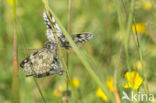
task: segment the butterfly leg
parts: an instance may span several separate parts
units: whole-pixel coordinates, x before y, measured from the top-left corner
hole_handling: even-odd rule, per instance
[[[32,76],[37,77],[35,78],[39,78],[51,75],[57,74],[62,75],[64,71],[65,70],[60,69],[59,71],[59,69],[55,70],[53,69],[48,72],[42,74],[38,74],[26,75],[27,77]]]

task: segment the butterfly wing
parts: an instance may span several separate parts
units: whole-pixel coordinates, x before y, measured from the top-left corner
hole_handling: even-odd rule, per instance
[[[28,57],[22,61],[20,65],[24,70],[24,72],[31,74],[30,76],[32,76],[32,75],[38,78],[50,75],[57,74],[62,74],[63,72],[63,68],[62,70],[61,63],[57,60],[59,59],[56,59],[57,57],[54,52],[54,56],[53,53],[49,52],[49,50],[45,48],[41,49],[33,53]]]
[[[66,42],[66,39],[63,33],[58,24],[57,24],[55,19],[50,12],[49,12],[52,24],[53,24],[55,31],[60,41],[64,42],[65,40]],[[55,35],[53,34],[54,32],[52,29],[50,21],[45,11],[43,13],[43,19],[48,29],[47,31],[49,32],[49,35]],[[55,36],[50,36],[46,39],[51,40],[51,38],[49,38],[49,37],[53,37]],[[46,32],[46,34],[47,34],[47,33]]]
[[[49,12],[51,20],[51,22],[52,22],[57,35],[61,45],[61,47],[63,47],[67,49],[71,48],[71,46],[67,40],[61,29],[58,24],[57,24],[55,19],[50,12]],[[91,33],[82,33],[78,34],[74,34],[72,35],[71,36],[73,40],[77,45],[82,44],[93,38],[94,35]],[[49,41],[53,41],[55,40],[53,32],[54,33],[54,31],[53,31],[51,26],[50,21],[45,11],[43,13],[43,17],[44,21],[48,28],[46,33],[47,37],[47,38]]]
[[[71,36],[73,40],[75,43],[75,44],[80,45],[78,44],[82,44],[86,42],[94,37],[94,34],[90,33],[81,33],[79,34],[72,34]]]
[[[83,44],[89,40],[93,38],[94,34],[90,33],[81,33],[79,34],[72,34],[71,37],[72,39],[75,43],[77,45]],[[72,48],[69,42],[67,41],[65,41],[61,43],[61,46],[67,49]]]

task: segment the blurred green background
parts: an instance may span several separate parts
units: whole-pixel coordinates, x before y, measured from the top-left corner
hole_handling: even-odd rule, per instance
[[[71,33],[91,32],[95,34],[94,38],[87,43],[79,47],[83,53],[88,59],[88,61],[91,65],[94,71],[99,77],[103,81],[104,85],[108,78],[114,76],[114,72],[117,68],[117,86],[120,96],[122,96],[122,92],[124,83],[126,83],[126,80],[124,76],[128,69],[126,65],[126,59],[123,46],[125,37],[122,31],[119,31],[119,27],[117,11],[117,4],[112,0],[72,0],[71,9]],[[133,31],[131,33],[129,43],[129,49],[128,47],[130,61],[129,61],[131,69],[139,72],[143,69],[146,71],[144,77],[141,75],[143,78],[147,78],[150,93],[156,95],[156,28],[156,2],[153,0],[137,0],[134,10],[134,14],[136,22],[136,27],[139,33],[138,34],[140,41],[143,59],[143,68],[140,63],[138,49],[137,49],[135,37]],[[17,5],[17,34],[18,56],[18,61],[19,63],[26,57],[35,50],[26,50],[26,48],[42,48],[44,43],[47,40],[45,35],[46,27],[43,20],[42,15],[44,8],[44,6],[41,0],[16,0]],[[14,2],[11,0],[0,0],[0,103],[11,103],[11,88],[13,75],[13,37],[14,31],[13,10],[12,6]],[[98,87],[94,81],[87,72],[79,59],[72,50],[68,50],[69,56],[68,60],[69,64],[68,66],[71,79],[77,83],[78,83],[74,90],[69,86],[69,90],[72,92],[69,98],[69,103],[74,103],[76,97],[80,103],[101,103],[106,102],[110,103],[109,99],[106,101],[97,96],[96,91]],[[64,103],[63,93],[66,89],[66,76],[65,74],[62,76],[51,76],[40,79],[37,79],[47,103]],[[21,103],[42,103],[42,100],[34,82],[32,78],[26,78],[24,73],[19,66],[20,99]],[[49,0],[49,5],[50,7],[61,21],[65,28],[67,28],[68,18],[68,0]],[[130,0],[121,0],[122,19],[127,22],[130,9]],[[140,90],[143,90],[143,83],[140,87]],[[66,58],[65,50],[61,50],[65,53],[64,57]],[[120,59],[117,57],[120,56]]]

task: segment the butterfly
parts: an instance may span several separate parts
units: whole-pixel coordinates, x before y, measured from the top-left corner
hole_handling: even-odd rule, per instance
[[[54,36],[54,33],[51,26],[50,21],[51,18],[51,20],[57,35],[60,43],[63,48],[67,49],[72,48],[72,47],[68,41],[67,40],[65,36],[60,28],[56,22],[54,18],[50,12],[50,19],[49,19],[45,11],[43,13],[43,19],[45,23],[48,28],[46,32],[46,35],[48,40],[44,45],[44,47],[36,51],[26,58],[20,63],[20,67],[23,68],[24,72],[28,73],[27,77],[29,76],[33,76],[39,78],[51,75],[56,74],[62,75],[64,71],[62,67],[62,65],[58,57],[58,55],[57,51],[58,45]],[[93,38],[94,35],[90,33],[82,33],[78,34],[72,34],[71,37],[73,40],[77,45],[82,44],[89,40]]]
[[[59,74],[62,75],[64,71],[62,68],[61,62],[60,62],[58,58],[57,49],[56,51],[57,44],[49,41],[45,43],[44,48],[42,48],[33,53],[22,61],[20,64],[20,67],[23,68],[24,72],[31,74],[29,75],[25,75],[28,76],[33,76],[38,78],[51,75],[55,74]]]

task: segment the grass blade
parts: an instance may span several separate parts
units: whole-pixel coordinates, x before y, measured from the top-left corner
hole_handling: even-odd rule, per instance
[[[11,92],[12,96],[12,103],[20,103],[20,95],[19,91],[20,93],[19,84],[18,69],[17,53],[17,49],[16,36],[17,32],[16,23],[16,0],[13,0],[13,10],[14,24],[14,32],[13,36],[14,34],[13,38],[14,36],[13,43],[13,70],[12,85],[12,94]]]

